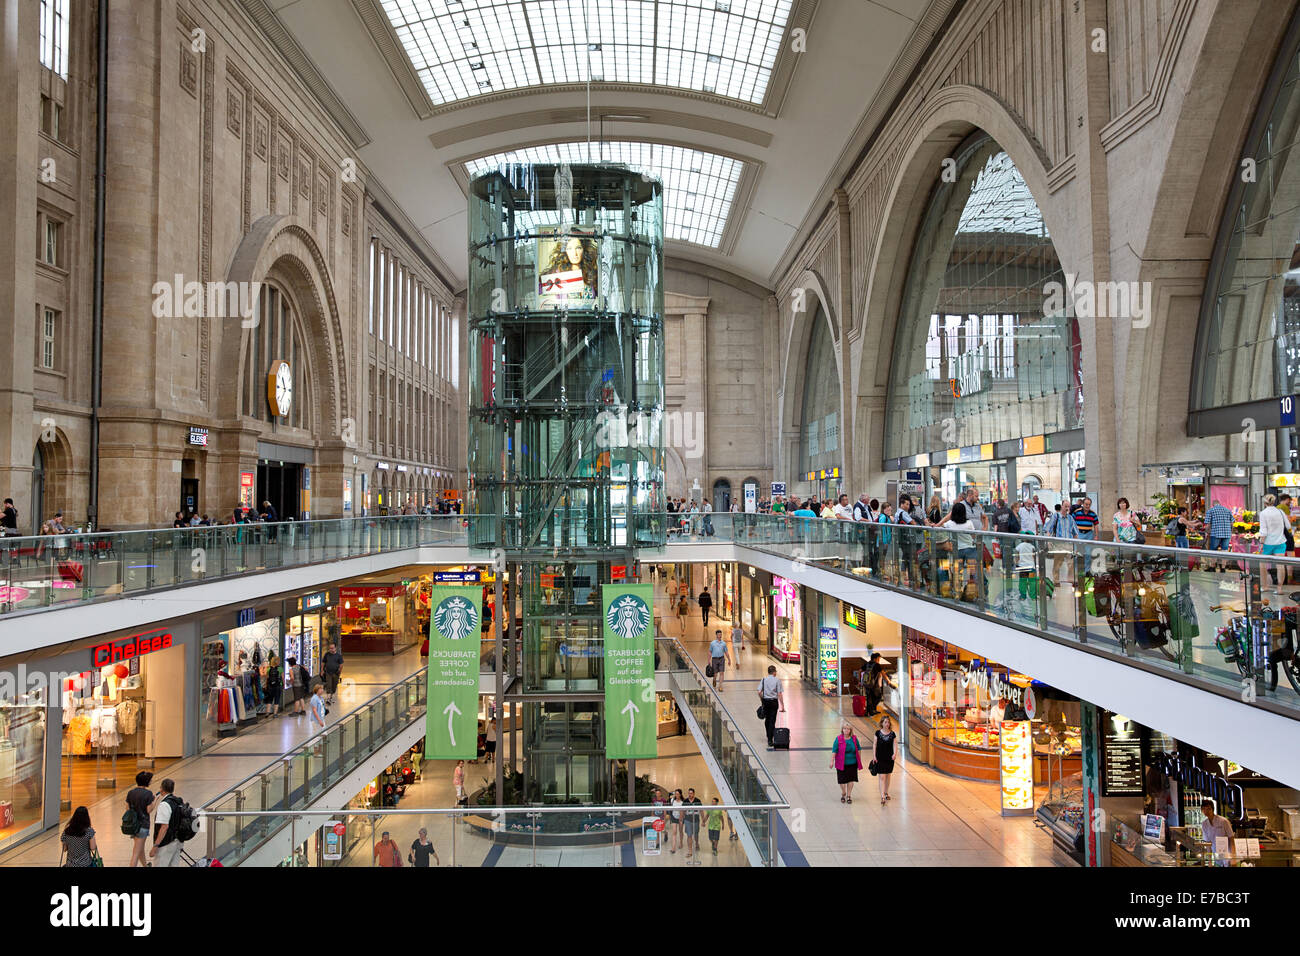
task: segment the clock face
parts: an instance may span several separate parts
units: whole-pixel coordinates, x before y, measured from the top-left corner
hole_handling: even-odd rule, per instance
[[[292,403],[293,383],[292,372],[288,363],[281,360],[273,361],[268,378],[268,398],[273,412],[281,417],[288,415]]]

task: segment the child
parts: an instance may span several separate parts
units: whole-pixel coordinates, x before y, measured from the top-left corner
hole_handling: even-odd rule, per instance
[[[713,855],[718,855],[718,845],[722,828],[724,812],[716,806],[719,802],[719,798],[715,795],[712,799],[713,807],[707,811],[707,827]]]

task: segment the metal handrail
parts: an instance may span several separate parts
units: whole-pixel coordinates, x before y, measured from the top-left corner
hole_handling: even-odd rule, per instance
[[[674,646],[679,656],[687,662],[701,690],[710,696],[712,705],[721,711],[722,714],[738,731],[741,725],[731,713],[697,663],[685,650],[677,638],[662,636],[655,639],[664,641]],[[759,769],[776,795],[778,802],[785,802],[784,796],[775,782],[774,778],[757,752],[742,735],[742,740]]]
[[[235,794],[245,785],[260,777],[301,752],[312,750],[321,743],[326,735],[339,726],[337,722],[332,725],[328,725],[294,748],[266,764],[224,791],[205,802],[201,808],[205,810],[216,802]],[[417,680],[423,675],[427,676],[427,665],[388,686],[346,714],[342,715],[340,719],[353,717],[374,706],[376,702],[396,689]]]

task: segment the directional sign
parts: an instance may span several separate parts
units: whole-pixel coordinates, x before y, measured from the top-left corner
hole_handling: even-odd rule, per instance
[[[436,587],[431,588],[425,757],[429,759],[475,759],[477,755],[477,725],[482,587]]]
[[[602,585],[606,750],[608,759],[642,759],[657,757],[657,728],[654,668],[653,585],[618,583]]]

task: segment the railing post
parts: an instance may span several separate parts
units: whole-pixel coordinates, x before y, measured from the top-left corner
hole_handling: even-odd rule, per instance
[[[776,825],[777,819],[777,812],[774,808],[767,811],[768,817],[768,826],[769,866],[774,868],[778,866],[778,850],[777,829]]]

